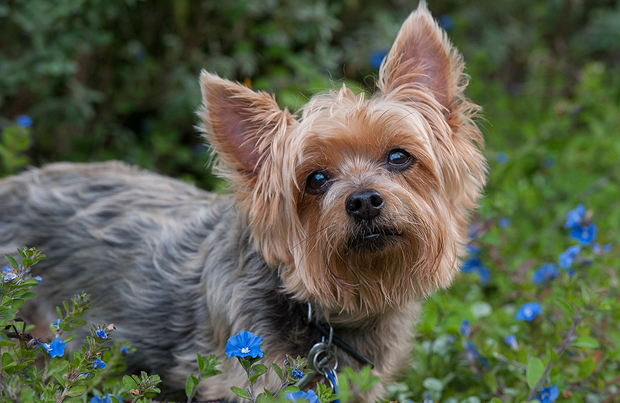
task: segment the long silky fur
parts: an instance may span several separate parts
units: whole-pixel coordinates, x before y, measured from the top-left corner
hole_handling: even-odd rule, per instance
[[[311,303],[316,320],[333,325],[337,336],[375,363],[374,373],[384,381],[357,400],[372,402],[384,395],[384,383],[393,379],[407,365],[413,328],[423,299],[433,291],[451,284],[467,241],[467,224],[485,183],[486,165],[480,150],[483,137],[473,121],[479,109],[462,94],[467,84],[462,59],[422,3],[404,24],[380,71],[377,93],[369,98],[355,94],[346,87],[315,96],[295,115],[279,108],[273,97],[203,71],[200,82],[204,103],[198,111],[201,131],[216,153],[216,171],[230,182],[232,195],[215,195],[175,180],[113,162],[94,164],[53,164],[0,180],[0,252],[14,255],[21,244],[39,248],[48,256],[33,269],[44,280],[35,290],[39,296],[19,312],[35,328],[34,334],[43,339],[51,337],[49,326],[56,318],[54,307],[82,291],[91,294],[92,308],[85,318],[92,324],[116,324],[115,340],[128,340],[138,351],[128,356],[129,370],[157,371],[164,378],[164,397],[182,399],[187,374],[196,371],[196,353],[218,355],[223,373],[200,384],[197,398],[237,400],[229,386],[244,386],[248,379],[238,363],[223,356],[227,338],[245,329],[263,338],[264,362],[282,364],[286,354],[304,356],[320,337],[316,330],[304,323],[299,307]],[[380,215],[369,224],[356,221],[344,209],[347,196],[367,188],[379,192],[385,202]],[[370,230],[391,235],[386,242],[362,251],[351,247],[351,241]],[[411,166],[399,172],[387,167],[386,156],[394,148],[405,149],[415,158]],[[318,169],[331,175],[328,190],[316,195],[306,190],[306,178]],[[336,349],[340,366],[360,367],[351,357]],[[273,390],[279,382],[273,375],[262,382]]]

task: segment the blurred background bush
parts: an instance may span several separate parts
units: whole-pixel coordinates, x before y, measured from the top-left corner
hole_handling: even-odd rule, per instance
[[[482,122],[490,173],[486,194],[472,230],[480,260],[479,277],[462,275],[448,292],[440,292],[428,301],[418,332],[414,366],[393,389],[393,398],[421,400],[427,392],[435,400],[476,403],[496,396],[506,401],[524,401],[527,392],[525,367],[537,356],[552,368],[543,384],[557,384],[563,400],[589,403],[617,401],[620,365],[620,298],[618,278],[620,231],[620,3],[616,0],[428,0],[429,8],[464,55],[471,81],[467,94],[484,109]],[[207,190],[220,187],[206,167],[209,155],[194,126],[200,98],[198,79],[201,68],[244,83],[254,89],[274,92],[280,105],[296,110],[314,93],[345,83],[365,91],[373,92],[379,64],[405,18],[417,5],[417,1],[337,0],[151,0],[5,0],[0,3],[0,176],[16,173],[28,164],[36,166],[55,161],[91,161],[118,159],[197,184]],[[597,243],[609,245],[602,256],[599,249],[583,250],[572,275],[541,284],[533,284],[534,269],[555,260],[571,244],[563,226],[566,213],[582,202],[598,228]],[[587,318],[575,330],[577,336],[595,339],[596,343],[581,343],[560,357],[553,356],[574,320],[553,304],[560,299]],[[527,301],[543,302],[543,319],[529,327],[513,319],[517,305]],[[516,334],[520,347],[514,352],[501,341],[510,332]],[[482,356],[488,365],[476,369],[474,363]],[[471,330],[463,331],[463,320],[471,321]],[[601,298],[593,304],[591,292]]]
[[[203,170],[208,157],[194,127],[200,96],[197,78],[202,68],[276,94],[279,103],[294,110],[305,103],[307,97],[344,80],[372,92],[380,58],[390,46],[402,21],[416,5],[416,1],[336,0],[229,0],[225,1],[155,0],[7,0],[0,2],[0,127],[5,127],[21,114],[33,118],[32,145],[26,154],[33,165],[59,160],[84,161],[119,159],[212,188],[215,180]],[[429,7],[464,55],[473,81],[468,94],[485,108],[489,145],[520,145],[529,130],[512,122],[534,121],[545,113],[576,113],[569,105],[585,65],[600,60],[593,68],[606,89],[614,84],[616,101],[618,82],[617,66],[620,55],[620,7],[615,0],[498,1],[494,0],[472,1],[442,0],[430,2]]]

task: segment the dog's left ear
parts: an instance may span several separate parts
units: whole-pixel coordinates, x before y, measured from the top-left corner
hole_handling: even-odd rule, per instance
[[[448,115],[452,111],[463,66],[462,58],[450,43],[445,33],[434,20],[426,6],[425,1],[421,1],[416,11],[411,14],[403,24],[391,49],[381,66],[378,84],[380,90],[385,94],[403,92],[417,85],[431,91],[437,101],[443,108],[444,115]]]
[[[280,132],[285,131],[292,116],[285,110],[281,110],[273,97],[263,92],[255,92],[244,86],[203,71],[200,78],[200,83],[203,101],[203,106],[198,112],[203,124],[206,137],[217,152],[219,157],[224,164],[234,169],[236,173],[248,179],[255,177],[269,152],[273,138]]]

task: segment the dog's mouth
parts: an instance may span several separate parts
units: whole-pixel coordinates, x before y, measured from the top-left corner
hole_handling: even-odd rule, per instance
[[[401,235],[398,231],[392,228],[366,228],[359,231],[359,232],[348,239],[346,245],[347,250],[363,253],[375,253],[380,251],[389,245],[394,243]]]

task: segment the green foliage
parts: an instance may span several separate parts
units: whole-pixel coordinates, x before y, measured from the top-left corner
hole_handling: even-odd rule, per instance
[[[221,371],[214,368],[222,362],[217,361],[215,355],[211,355],[206,359],[199,354],[197,354],[198,370],[198,374],[190,374],[186,382],[186,394],[188,398],[188,403],[191,403],[196,392],[198,384],[202,379],[206,379],[221,373]]]
[[[0,129],[0,177],[11,174],[16,173],[28,163],[28,158],[23,154],[31,147],[30,128],[22,127],[13,123],[4,129]]]
[[[268,367],[259,363],[263,357],[257,356],[255,359],[250,356],[242,357],[236,356],[239,363],[247,373],[249,384],[249,388],[246,390],[235,386],[231,386],[231,391],[243,399],[248,400],[254,403],[262,403],[285,402],[284,397],[290,393],[299,392],[300,388],[297,385],[301,378],[315,373],[311,370],[306,368],[307,364],[307,359],[300,357],[294,358],[288,355],[287,358],[281,367],[273,363]],[[267,389],[262,392],[257,394],[254,387],[259,378],[268,373],[269,368],[277,375],[281,382],[277,390],[271,391]],[[320,403],[327,403],[337,398],[332,394],[332,390],[323,386],[317,389],[316,394]],[[295,376],[295,372],[299,372],[300,376]]]
[[[379,382],[380,378],[372,375],[370,366],[365,366],[359,373],[355,373],[351,368],[346,367],[338,374],[338,383],[339,385],[338,396],[341,402],[352,402],[357,401],[357,398],[364,392],[369,390]]]
[[[76,338],[76,334],[63,335],[79,329],[87,324],[81,318],[90,306],[87,294],[81,294],[72,299],[71,306],[65,301],[62,309],[57,306],[58,320],[49,327],[55,338],[48,344],[29,334],[32,327],[17,317],[17,310],[29,299],[36,295],[30,288],[39,284],[39,279],[30,277],[30,268],[45,257],[38,249],[24,247],[18,250],[22,262],[17,261],[9,255],[5,255],[11,266],[3,268],[0,283],[2,299],[0,305],[0,334],[0,402],[63,402],[78,398],[81,402],[86,395],[116,394],[133,397],[135,402],[142,401],[160,392],[155,386],[160,382],[158,375],[125,376],[122,380],[119,376],[125,370],[125,360],[122,348],[129,348],[116,342],[112,348],[105,347],[115,329],[114,325],[93,326],[82,346],[70,355],[65,353],[65,346]],[[43,368],[34,364],[37,358],[44,362]]]

